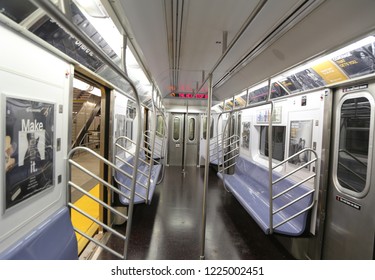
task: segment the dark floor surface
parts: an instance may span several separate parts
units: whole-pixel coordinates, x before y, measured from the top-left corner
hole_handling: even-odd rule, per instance
[[[200,260],[201,251],[202,209],[204,168],[188,167],[183,175],[181,167],[167,167],[164,181],[157,187],[150,205],[136,205],[134,211],[132,229],[128,254],[128,260]],[[254,222],[250,216],[230,193],[226,192],[220,179],[216,176],[216,172],[210,168],[208,195],[206,233],[204,258],[210,260],[239,260],[243,259],[254,260],[282,260],[293,259],[276,240],[273,236],[265,235],[258,225]],[[123,250],[123,242],[112,237],[109,242],[110,247],[120,252]],[[102,252],[98,259],[116,259],[116,257],[106,252]]]

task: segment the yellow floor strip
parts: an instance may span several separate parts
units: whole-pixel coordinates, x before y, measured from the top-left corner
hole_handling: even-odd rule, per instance
[[[100,226],[89,219],[73,209],[72,208],[71,217],[72,223],[74,227],[85,233],[90,236],[94,236]],[[83,196],[73,204],[77,207],[96,219],[99,219],[99,204],[87,196]],[[76,233],[77,240],[78,244],[78,254],[80,254],[88,243],[89,241],[78,233]],[[91,189],[90,194],[91,194],[99,199],[99,185],[97,185]]]

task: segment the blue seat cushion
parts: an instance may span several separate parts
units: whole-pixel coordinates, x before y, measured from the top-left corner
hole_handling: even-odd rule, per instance
[[[270,231],[270,209],[269,174],[268,169],[244,158],[240,155],[237,159],[234,175],[225,175],[225,183],[227,187],[245,209],[258,224],[267,235]],[[291,220],[274,229],[274,232],[292,236],[300,236],[305,230],[308,217],[308,212],[304,212]],[[309,194],[294,204],[277,213],[273,217],[273,224],[274,226],[311,205],[313,198],[313,194]],[[311,188],[304,185],[300,185],[287,193],[273,200],[274,211],[282,207],[297,198],[311,191]],[[287,178],[279,182],[273,186],[273,197],[295,184],[295,182]],[[279,173],[273,172],[273,181],[282,176]],[[222,174],[218,173],[219,178],[223,178]]]
[[[69,211],[67,207],[64,207],[52,215],[45,221],[34,229],[15,244],[0,254],[0,259],[17,260],[74,260],[78,259],[77,239],[71,222]]]

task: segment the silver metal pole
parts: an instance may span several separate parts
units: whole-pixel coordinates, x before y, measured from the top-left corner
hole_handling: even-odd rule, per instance
[[[269,230],[271,235],[273,232],[273,200],[272,181],[273,183],[272,175],[273,171],[272,164],[273,151],[272,146],[273,142],[272,135],[272,124],[273,106],[273,102],[271,101],[270,105],[271,105],[268,117],[269,126],[268,129],[268,156],[269,162],[268,160],[269,166]],[[269,90],[267,98],[267,102],[269,102],[271,95],[272,88],[271,79],[269,79],[268,84]]]
[[[38,7],[42,8],[48,15],[59,23],[64,29],[96,54],[98,58],[107,64],[115,72],[129,83],[133,91],[136,102],[136,108],[138,112],[137,117],[138,126],[137,127],[136,148],[135,152],[134,167],[138,166],[141,137],[142,137],[141,120],[141,110],[138,92],[132,80],[107,56],[105,52],[98,47],[87,35],[80,30],[51,2],[47,0],[29,0]],[[137,168],[133,168],[133,179],[131,187],[132,189],[131,193],[128,213],[129,219],[127,223],[126,233],[127,237],[124,246],[124,259],[127,259],[127,254],[129,243],[129,238],[131,231],[132,217],[134,205],[135,186],[137,175]]]
[[[202,240],[201,245],[201,254],[200,258],[201,260],[205,259],[205,240],[206,228],[206,224],[207,196],[208,186],[209,164],[209,159],[210,137],[211,115],[212,92],[212,74],[209,74],[208,85],[208,97],[207,112],[206,135],[206,153],[205,164],[204,183],[203,198],[202,221],[202,232],[201,236]]]
[[[186,172],[185,167],[186,169],[186,165],[187,149],[188,131],[188,123],[189,117],[188,119],[189,113],[189,106],[188,104],[189,102],[187,98],[186,103],[186,110],[185,125],[184,141],[184,145],[183,162],[183,168],[182,173],[185,174]]]

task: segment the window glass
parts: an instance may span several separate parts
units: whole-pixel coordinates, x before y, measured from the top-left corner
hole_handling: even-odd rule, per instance
[[[157,118],[157,126],[156,130],[159,134],[164,135],[164,124],[163,117],[160,115],[158,115]]]
[[[195,120],[194,118],[190,118],[189,120],[188,129],[189,127],[188,133],[189,131],[189,137],[188,137],[190,141],[196,140],[195,139]]]
[[[205,139],[206,141],[207,129],[206,131],[207,123],[207,118],[206,115],[203,119],[203,139]],[[213,137],[214,129],[214,123],[212,118],[211,118],[210,135],[210,139],[214,138]]]
[[[180,139],[180,118],[178,117],[174,117],[173,124],[173,138],[176,142],[177,141]]]
[[[285,133],[286,129],[285,126],[273,126],[272,129],[272,149],[273,153],[272,158],[280,161],[284,160],[285,146]],[[268,144],[268,126],[261,126],[260,129],[260,154],[261,154],[268,157],[269,153]]]
[[[344,101],[341,107],[340,118],[339,147],[338,151],[337,178],[341,186],[346,189],[359,193],[365,189],[367,177],[367,168],[369,153],[369,145],[371,113],[371,105],[368,99],[364,97],[357,98],[354,98]]]

